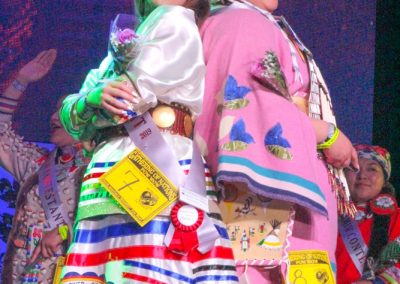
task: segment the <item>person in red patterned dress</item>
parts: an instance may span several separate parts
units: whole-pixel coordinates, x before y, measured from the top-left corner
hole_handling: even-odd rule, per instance
[[[358,153],[360,168],[359,173],[351,170],[346,170],[346,177],[348,181],[352,198],[356,202],[358,211],[354,220],[340,218],[339,223],[339,234],[336,253],[337,259],[337,280],[339,284],[355,283],[359,284],[366,283],[400,283],[400,264],[399,260],[400,242],[400,212],[395,197],[395,190],[389,182],[391,171],[390,154],[386,149],[376,146],[359,144],[355,146]]]

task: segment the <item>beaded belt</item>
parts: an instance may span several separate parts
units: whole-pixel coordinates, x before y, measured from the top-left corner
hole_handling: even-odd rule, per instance
[[[191,138],[193,130],[193,122],[191,118],[190,110],[186,107],[182,105],[175,103],[171,103],[170,105],[164,104],[159,104],[155,107],[149,110],[154,122],[161,131],[169,132],[172,134],[180,135],[189,138]],[[111,138],[123,136],[129,136],[123,124],[120,125],[99,129],[95,139],[97,145],[103,141],[107,140]]]
[[[191,138],[193,130],[193,122],[191,117],[190,110],[186,107],[182,105],[175,103],[171,103],[170,105],[164,104],[159,104],[154,108],[149,111],[152,116],[154,122],[158,127],[162,131],[167,131],[173,134],[177,134],[189,138]]]

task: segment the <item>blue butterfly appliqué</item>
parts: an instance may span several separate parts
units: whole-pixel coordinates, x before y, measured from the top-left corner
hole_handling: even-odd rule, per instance
[[[264,144],[268,151],[277,157],[286,160],[291,160],[293,157],[288,148],[292,148],[288,140],[283,137],[283,130],[281,125],[278,121],[278,123],[268,131],[264,139]]]
[[[269,130],[265,137],[264,143],[266,144],[264,145],[278,145],[285,148],[289,148],[291,147],[290,143],[286,139],[282,137],[283,131],[282,127],[280,123],[277,123],[274,127]]]
[[[254,139],[253,138],[250,134],[246,132],[245,128],[245,124],[243,120],[244,119],[241,119],[235,123],[232,127],[229,135],[230,141],[222,145],[222,149],[227,151],[234,152],[242,151],[247,149],[249,143],[254,143]]]
[[[245,124],[243,119],[241,119],[238,121],[233,125],[229,136],[231,141],[239,141],[247,143],[245,144],[254,143],[254,139],[253,138],[250,134],[246,132],[245,128]]]
[[[224,98],[227,102],[228,101],[239,99],[244,99],[244,98],[251,90],[250,88],[243,86],[238,86],[237,80],[231,75],[229,75],[225,85],[224,92]]]

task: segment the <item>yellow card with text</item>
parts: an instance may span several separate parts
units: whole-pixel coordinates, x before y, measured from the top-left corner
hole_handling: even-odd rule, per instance
[[[119,203],[133,218],[141,227],[150,221],[166,208],[178,198],[178,189],[168,179],[152,162],[139,148],[135,149],[103,175],[99,180]]]
[[[312,250],[303,250],[299,251],[289,251],[289,280],[291,284],[304,283],[315,283],[334,284],[336,283],[334,275],[332,271],[330,262],[328,254],[326,251]]]

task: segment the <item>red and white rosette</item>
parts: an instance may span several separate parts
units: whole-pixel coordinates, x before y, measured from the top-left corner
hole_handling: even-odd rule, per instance
[[[381,194],[374,198],[374,199],[370,200],[370,207],[373,212],[379,215],[390,215],[394,213],[397,209],[398,207],[396,199],[392,195],[388,194]]]
[[[182,255],[186,255],[195,249],[199,250],[201,253],[205,253],[211,249],[219,235],[219,234],[214,225],[207,215],[202,211],[190,205],[178,201],[171,210],[171,222],[164,241],[169,250]]]

